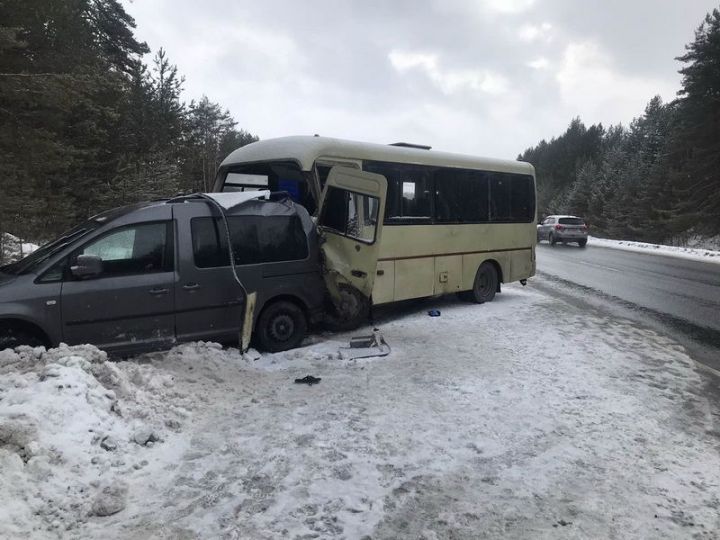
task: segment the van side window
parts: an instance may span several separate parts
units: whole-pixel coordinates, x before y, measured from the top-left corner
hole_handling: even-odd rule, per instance
[[[221,220],[207,217],[209,218],[192,218],[191,223],[193,253],[195,266],[199,268],[208,268],[224,266],[229,266],[229,262],[227,248],[224,238],[225,234],[224,226]],[[219,238],[222,229],[223,239]]]
[[[66,257],[56,263],[49,269],[43,273],[37,281],[39,283],[50,283],[55,282],[62,281],[67,266],[68,258]]]
[[[432,221],[433,211],[433,168],[401,163],[394,163],[374,161],[363,161],[363,170],[385,176],[388,183],[385,217],[385,224],[408,223],[426,223]]]
[[[299,216],[230,216],[228,222],[236,265],[245,265],[302,260],[308,258],[308,248],[307,239]],[[229,266],[228,250],[224,225],[221,218],[195,218],[191,219],[192,240],[195,265],[199,268],[207,268]]]
[[[172,238],[171,232],[171,224],[163,222],[136,225],[120,228],[90,243],[74,254],[73,261],[80,255],[93,255],[101,258],[103,262],[103,269],[100,277],[111,277],[143,273],[172,271],[173,267],[172,240],[168,243],[168,238]]]

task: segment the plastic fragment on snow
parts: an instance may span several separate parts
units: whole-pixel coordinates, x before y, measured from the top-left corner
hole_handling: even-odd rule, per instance
[[[391,351],[391,349],[380,332],[376,330],[370,335],[352,337],[349,343],[349,347],[343,347],[340,351],[342,355],[350,359],[377,357],[387,356]]]
[[[440,310],[434,309],[428,311],[428,315],[431,317],[437,317],[441,315],[441,314]]]
[[[294,380],[295,383],[300,384],[307,384],[311,386],[318,383],[322,380],[321,378],[312,376],[310,375],[306,375],[305,377],[297,379]]]

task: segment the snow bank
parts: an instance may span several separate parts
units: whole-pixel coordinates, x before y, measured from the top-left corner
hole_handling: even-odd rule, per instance
[[[349,335],[317,335],[298,350],[274,354],[246,353],[199,341],[115,364],[93,346],[0,351],[0,538],[225,538],[229,539],[310,538],[474,538],[479,536],[522,538],[713,538],[718,529],[718,411],[685,349],[669,337],[617,317],[607,317],[531,289],[510,285],[491,303],[479,306],[444,298],[376,313],[376,322],[394,350],[389,356],[353,361],[343,351]],[[317,386],[294,384],[294,379],[310,374],[323,379]],[[441,317],[427,317],[428,306],[440,309]]]
[[[474,538],[478,536],[525,538],[647,538],[710,537],[717,528],[717,489],[720,473],[712,406],[702,392],[702,381],[685,351],[670,338],[621,320],[605,318],[528,289],[509,285],[492,303],[480,306],[442,299],[431,302],[443,315],[428,318],[426,308],[397,307],[376,320],[394,351],[390,356],[354,362],[342,354],[349,335],[326,335],[288,353],[246,355],[208,343],[189,344],[142,360],[174,374],[177,389],[192,389],[199,400],[185,432],[187,447],[156,469],[147,468],[149,489],[131,485],[126,511],[87,524],[87,538],[114,536],[162,538]],[[308,373],[323,379],[312,387],[292,382]],[[144,496],[133,501],[133,491]]]
[[[589,237],[588,244],[596,246],[623,250],[644,253],[649,253],[707,262],[712,262],[720,264],[720,251],[692,247],[670,246],[631,241],[605,239],[593,237]]]
[[[72,533],[92,516],[106,516],[123,510],[127,494],[126,477],[146,464],[152,447],[172,438],[181,425],[181,416],[165,408],[162,401],[173,388],[172,377],[159,373],[150,366],[108,362],[105,353],[90,345],[71,347],[63,345],[56,349],[22,347],[0,351],[0,471],[0,538],[41,538]]]
[[[686,234],[673,238],[673,245],[677,245],[692,248],[707,249],[715,251],[720,251],[720,234],[711,237],[697,234],[692,231],[688,231]]]

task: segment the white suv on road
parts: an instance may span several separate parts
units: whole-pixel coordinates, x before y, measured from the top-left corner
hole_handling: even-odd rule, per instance
[[[583,218],[565,215],[553,215],[545,218],[537,227],[537,241],[547,240],[552,247],[558,242],[568,243],[571,242],[576,242],[579,247],[585,247],[587,243],[588,233],[588,228]]]

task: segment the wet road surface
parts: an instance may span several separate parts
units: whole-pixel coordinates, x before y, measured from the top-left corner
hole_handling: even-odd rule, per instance
[[[720,332],[720,265],[665,256],[632,252],[602,247],[593,247],[590,243],[584,250],[576,246],[559,244],[554,247],[542,242],[537,249],[537,267],[540,274],[547,274],[586,287],[650,310]]]
[[[540,289],[554,289],[554,294],[566,295],[589,302],[589,307],[604,310],[608,313],[669,330],[682,342],[697,361],[720,374],[720,265],[653,254],[638,253],[589,245],[583,249],[576,246],[558,244],[554,248],[543,242],[537,246],[537,272],[539,279],[534,284]]]

